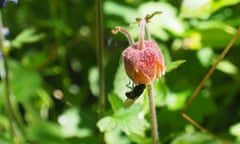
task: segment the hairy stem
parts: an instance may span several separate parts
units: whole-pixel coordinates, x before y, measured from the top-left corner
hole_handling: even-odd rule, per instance
[[[98,56],[98,63],[99,81],[99,117],[102,117],[105,110],[105,86],[103,62],[103,29],[102,8],[102,0],[96,0],[96,4],[97,22],[97,38]],[[102,132],[100,135],[100,143],[103,144],[104,144],[104,135]]]
[[[7,54],[4,52],[3,47],[3,43],[4,39],[2,31],[3,26],[2,22],[1,11],[0,13],[0,51],[2,54],[3,63],[4,69],[4,77],[3,75],[4,80],[4,84],[5,94],[4,94],[6,98],[6,109],[8,114],[10,129],[10,133],[13,144],[14,142],[15,137],[14,130],[13,119],[14,119],[12,106],[11,105],[10,91],[9,74],[8,67]]]
[[[152,132],[153,140],[153,144],[158,144],[158,131],[157,120],[155,106],[153,94],[153,88],[152,84],[148,84],[147,87],[148,91],[149,103],[151,118]]]
[[[140,50],[144,48],[144,43],[145,29],[146,22],[145,19],[142,19],[140,22],[140,29],[139,42],[139,48]]]
[[[151,37],[147,24],[145,26],[146,38],[146,40],[149,40],[150,42],[151,38]]]

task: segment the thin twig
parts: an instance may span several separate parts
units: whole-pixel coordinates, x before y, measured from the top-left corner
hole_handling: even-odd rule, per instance
[[[105,110],[105,88],[104,77],[103,60],[103,30],[102,9],[102,0],[96,0],[96,4],[97,22],[97,38],[98,56],[98,63],[99,81],[99,117],[102,117]],[[104,135],[102,132],[100,138],[100,143],[103,144],[104,144]]]
[[[97,39],[98,55],[98,59],[99,75],[99,82],[100,87],[99,92],[100,97],[99,100],[100,114],[101,113],[104,111],[105,107],[105,93],[104,88],[105,90],[104,77],[103,60],[103,38],[102,19],[102,4],[101,0],[97,0]]]
[[[192,95],[190,97],[185,106],[181,112],[181,113],[185,113],[186,111],[189,107],[193,100],[197,95],[202,88],[205,83],[213,73],[215,70],[220,61],[223,59],[230,49],[240,34],[240,28],[238,28],[238,30],[229,43],[218,58],[211,68],[209,70],[205,76],[194,91]]]
[[[226,140],[225,140],[219,137],[211,132],[205,128],[203,127],[190,117],[186,114],[186,112],[190,106],[195,97],[197,96],[200,90],[201,90],[205,83],[213,73],[217,67],[217,66],[222,60],[226,55],[233,45],[234,43],[237,39],[240,34],[240,28],[238,28],[238,30],[231,40],[220,55],[216,61],[213,65],[209,70],[205,76],[201,81],[190,97],[182,111],[180,113],[183,118],[189,122],[194,126],[199,129],[203,132],[205,132],[216,138],[221,140],[225,143],[227,144],[231,144],[233,142]]]
[[[147,87],[148,91],[149,103],[151,118],[152,132],[153,140],[153,144],[158,144],[158,129],[157,120],[155,106],[153,94],[153,88],[152,84],[148,84]]]
[[[4,81],[5,91],[6,103],[6,107],[8,115],[10,128],[10,133],[12,142],[14,143],[14,134],[13,119],[14,115],[13,117],[13,110],[11,104],[10,91],[9,76],[8,65],[7,56],[3,49],[3,45],[4,39],[2,31],[3,26],[2,22],[1,11],[0,14],[0,51],[2,54],[3,63],[4,69],[4,77],[3,75]]]

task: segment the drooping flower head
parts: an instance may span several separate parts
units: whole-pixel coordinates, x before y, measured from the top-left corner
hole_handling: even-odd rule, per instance
[[[135,84],[148,84],[152,83],[152,81],[165,74],[165,66],[163,56],[160,50],[160,49],[156,43],[150,39],[150,34],[147,33],[147,37],[146,35],[147,40],[145,40],[145,31],[148,32],[147,27],[147,23],[156,13],[151,14],[153,15],[148,15],[143,19],[137,18],[136,20],[139,24],[140,28],[139,41],[135,43],[134,42],[131,36],[128,32],[128,31],[123,28],[119,27],[116,27],[113,31],[113,33],[121,32],[126,35],[128,39],[130,44],[122,53],[122,57],[127,75],[130,77]]]

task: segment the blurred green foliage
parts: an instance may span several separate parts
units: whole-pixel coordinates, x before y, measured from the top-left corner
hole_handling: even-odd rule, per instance
[[[1,10],[3,23],[10,31],[4,44],[11,43],[4,48],[8,55],[10,85],[14,115],[15,130],[19,143],[44,144],[90,144],[99,143],[99,130],[105,133],[104,141],[108,144],[128,144],[132,143],[145,144],[151,144],[151,132],[149,111],[146,91],[133,106],[127,109],[123,108],[122,104],[125,98],[125,92],[129,91],[127,85],[129,80],[124,71],[120,56],[122,51],[128,46],[127,39],[120,35],[111,35],[111,29],[118,25],[127,28],[133,35],[136,40],[138,36],[138,27],[133,23],[136,17],[142,17],[155,11],[163,11],[160,15],[154,17],[148,25],[151,34],[162,50],[167,67],[166,75],[154,83],[154,93],[157,111],[159,135],[161,143],[184,144],[218,144],[223,142],[206,134],[201,133],[182,118],[179,113],[195,88],[233,36],[240,24],[240,0],[206,0],[202,1],[190,0],[177,1],[173,0],[152,1],[134,0],[103,0],[104,38],[104,61],[107,104],[105,115],[101,120],[98,116],[98,82],[96,38],[96,13],[94,1],[78,0],[63,1],[55,0],[46,1],[20,0],[17,5],[9,4]],[[191,117],[218,136],[236,143],[240,143],[240,131],[239,96],[240,92],[239,57],[239,39],[234,45],[229,53],[219,65],[213,75],[206,83],[187,112]],[[8,119],[4,93],[4,71],[1,54],[0,57],[0,144],[11,144]]]

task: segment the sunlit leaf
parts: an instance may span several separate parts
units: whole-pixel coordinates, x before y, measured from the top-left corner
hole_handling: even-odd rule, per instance
[[[123,135],[121,130],[117,128],[114,129],[110,131],[106,132],[105,133],[105,142],[108,144],[115,144],[117,142],[123,144],[130,144],[130,139],[125,135]]]
[[[168,64],[166,70],[166,72],[170,72],[175,69],[177,68],[182,64],[186,62],[186,60],[176,60],[178,61],[174,61]]]
[[[240,123],[237,123],[233,125],[230,127],[230,133],[238,138],[239,141],[240,139]]]
[[[50,95],[49,94],[46,90],[40,88],[38,89],[37,89],[36,93],[38,94],[42,101],[42,107],[47,107],[48,109],[51,105],[52,107],[53,102]]]
[[[118,95],[123,101],[126,98],[125,93],[130,90],[127,86],[127,83],[128,85],[130,81],[131,82],[127,75],[126,74],[123,63],[122,62],[119,66],[115,75],[115,78],[113,83],[114,85],[114,90],[113,88],[114,93],[118,94]]]
[[[138,16],[137,11],[134,9],[125,5],[122,5],[113,1],[105,1],[104,4],[104,9],[106,14],[109,14],[118,16],[123,17],[124,20],[129,23],[134,22],[136,17]]]
[[[232,63],[230,61],[224,60],[222,61],[218,64],[217,69],[227,74],[237,74],[238,73],[238,69],[237,66],[236,66]]]
[[[90,85],[91,92],[96,96],[100,95],[99,94],[99,86],[98,79],[99,81],[98,74],[98,70],[95,66],[93,69],[92,67],[89,71],[89,75],[88,78]]]
[[[207,47],[208,48],[203,48],[199,51],[198,51],[197,55],[199,59],[199,60],[202,64],[202,65],[206,66],[210,66],[211,65],[217,60],[218,56],[215,54],[214,53],[212,49]],[[238,72],[238,68],[231,62],[227,60],[222,60],[222,62],[221,60],[217,66],[217,69],[227,74],[237,74]]]
[[[229,42],[235,33],[236,33],[237,29],[227,24],[220,21],[209,21],[205,22],[202,22],[201,24],[197,22],[193,25],[196,25],[197,31],[201,36],[201,42],[203,46],[209,46],[223,49]],[[237,42],[239,41],[238,39]]]
[[[142,135],[147,127],[149,127],[148,123],[146,121],[143,117],[140,116],[142,112],[141,113],[142,107],[139,105],[136,104],[126,109],[124,108],[122,108],[115,112],[112,116],[108,116],[104,118],[101,119],[97,124],[101,131],[109,131],[115,128],[118,128],[125,132],[128,135],[132,133],[134,133]]]
[[[172,144],[201,144],[205,143],[210,144],[225,144],[222,141],[215,139],[209,135],[204,134],[200,133],[193,133],[191,134],[184,134],[179,136],[174,140],[173,140]]]
[[[35,95],[37,90],[39,87],[41,83],[41,78],[37,73],[30,71],[24,69],[19,63],[13,61],[10,63],[11,81],[11,82],[13,93],[17,100],[22,102],[27,100],[31,97]]]
[[[166,106],[167,106],[169,110],[181,110],[185,104],[186,101],[188,97],[191,93],[191,92],[188,88],[187,90],[183,90],[176,93],[177,92],[174,92],[168,91],[168,93],[166,97]]]
[[[213,60],[214,58],[215,60],[216,56],[213,51],[214,50],[208,47],[206,47],[201,49],[197,52],[197,56],[202,65],[207,67],[212,64]]]
[[[110,131],[116,127],[117,125],[117,123],[112,117],[108,116],[106,117],[105,117],[99,120],[97,124],[97,125],[100,130],[100,131],[104,132],[105,131]]]
[[[120,109],[123,105],[123,103],[121,99],[115,94],[109,94],[108,97],[108,99],[111,105],[113,110],[116,111]]]
[[[223,7],[236,4],[240,2],[239,0],[217,0],[219,1],[207,0],[196,1],[194,0],[184,0],[181,6],[181,16],[187,18],[199,18],[208,17],[209,15]]]
[[[81,120],[79,116],[80,115],[77,109],[75,108],[71,108],[73,109],[69,109],[63,113],[63,114],[59,116],[58,121],[61,126],[62,134],[63,132],[64,137],[83,137],[90,136],[90,131],[85,128],[79,128],[78,126],[81,121]]]
[[[183,17],[188,17],[186,18],[193,17],[199,17],[208,16],[213,10],[211,6],[212,6],[212,0],[203,0],[199,1],[191,0],[184,0],[181,6],[181,12],[180,16]]]
[[[31,97],[36,96],[37,89],[39,88],[42,80],[39,74],[33,71],[30,71],[25,69],[17,62],[13,60],[9,60],[9,70],[11,89],[12,94],[13,94],[18,102],[23,102],[30,99]],[[5,69],[1,69],[0,71],[3,70]],[[0,66],[1,68],[1,64],[0,62]],[[4,89],[3,90],[4,92]]]
[[[177,12],[176,8],[173,7],[167,3],[161,2],[148,2],[142,4],[139,9],[139,13],[142,15],[151,14],[156,11],[161,11],[162,13],[153,17],[151,20],[151,21],[148,26],[149,29],[151,34],[163,40],[167,40],[169,38],[168,33],[164,30],[167,30],[176,35],[180,35],[184,32],[184,28],[182,23],[177,17]]]
[[[119,110],[119,111],[114,114],[115,119],[118,123],[119,128],[125,132],[127,134],[134,133],[142,135],[143,134],[145,129],[149,126],[145,119],[142,116],[141,118],[141,113],[143,116],[143,112],[141,112],[142,108],[140,105],[134,104],[136,105],[132,105],[130,108],[124,109],[124,108]]]
[[[21,48],[23,44],[36,42],[40,40],[44,37],[44,34],[36,34],[36,30],[32,29],[34,28],[31,28],[27,29],[21,32],[12,42],[12,46],[17,48]]]
[[[132,141],[137,143],[140,144],[152,144],[152,138],[147,137],[140,135],[134,134],[132,134],[129,136]]]

